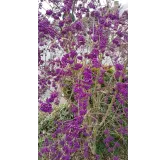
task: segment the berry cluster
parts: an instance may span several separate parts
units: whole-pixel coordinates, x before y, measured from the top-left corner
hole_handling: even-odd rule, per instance
[[[119,160],[126,156],[127,150],[127,128],[128,106],[128,89],[127,66],[127,54],[128,36],[127,13],[120,17],[118,8],[112,5],[113,2],[108,2],[107,6],[102,6],[98,0],[92,0],[88,2],[85,0],[50,0],[47,2],[51,7],[43,15],[40,11],[43,1],[39,2],[38,27],[38,66],[39,70],[38,81],[38,90],[39,112],[46,116],[54,116],[55,123],[49,133],[40,133],[41,144],[39,148],[39,158],[49,160],[74,160],[74,156],[78,159],[92,159],[90,160],[108,159]],[[62,110],[60,102],[62,91],[66,99],[67,103],[62,117]],[[98,144],[104,143],[103,154]]]

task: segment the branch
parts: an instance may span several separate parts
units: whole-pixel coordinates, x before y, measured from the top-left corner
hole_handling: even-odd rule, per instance
[[[101,127],[104,123],[109,115],[112,108],[113,103],[114,105],[116,94],[117,94],[117,90],[116,92],[112,99],[111,103],[108,107],[106,114],[103,118],[102,122],[99,124],[99,127]]]

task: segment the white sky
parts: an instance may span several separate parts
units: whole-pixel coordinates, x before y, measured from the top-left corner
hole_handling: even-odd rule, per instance
[[[128,9],[128,0],[116,0],[119,1],[122,6],[122,10]],[[49,5],[44,1],[43,4],[43,8],[47,9],[50,9]],[[105,5],[106,4],[106,0],[101,0],[101,5]],[[43,9],[41,11],[44,15],[45,11],[44,9]]]

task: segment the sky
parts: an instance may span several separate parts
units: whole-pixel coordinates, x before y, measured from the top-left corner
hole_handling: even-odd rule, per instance
[[[120,1],[119,2],[122,6],[121,10],[122,12],[127,9],[128,9],[128,0],[118,0],[116,1]],[[46,9],[50,9],[49,5],[45,2],[43,2],[43,7]],[[100,0],[101,4],[101,5],[105,5],[106,4],[106,0]],[[45,11],[43,8],[41,11],[44,15]]]

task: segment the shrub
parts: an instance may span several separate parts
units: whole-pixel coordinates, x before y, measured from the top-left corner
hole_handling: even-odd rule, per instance
[[[127,160],[128,127],[128,75],[127,48],[128,42],[127,38],[128,34],[127,29],[127,12],[120,18],[116,4],[113,8],[109,3],[104,7],[94,0],[89,3],[85,1],[78,1],[67,0],[51,1],[48,2],[54,6],[51,10],[47,10],[45,15],[38,13],[39,20],[38,24],[39,30],[39,62],[39,128],[39,159],[44,160],[64,160],[87,159],[91,160],[96,159],[100,159],[107,160],[111,159],[118,160],[116,159]],[[59,104],[62,92],[67,102],[66,106]],[[46,57],[47,54],[53,54],[53,57],[47,60]],[[50,17],[54,20],[52,22],[48,21]],[[62,54],[58,57],[57,52]]]

